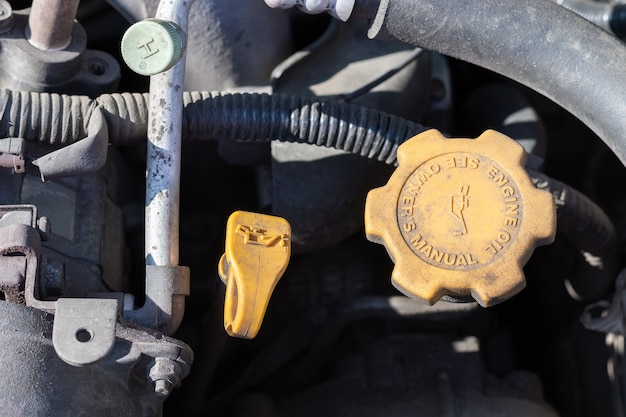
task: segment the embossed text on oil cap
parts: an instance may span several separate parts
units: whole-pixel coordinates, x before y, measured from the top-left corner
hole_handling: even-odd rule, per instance
[[[522,269],[536,246],[553,242],[556,229],[556,208],[551,194],[535,188],[523,167],[526,155],[522,147],[510,138],[490,129],[476,139],[448,139],[436,130],[430,130],[414,137],[400,146],[397,153],[399,166],[385,186],[369,191],[365,212],[365,226],[368,239],[383,244],[396,264],[392,276],[393,284],[406,295],[422,298],[433,304],[444,295],[460,298],[471,296],[483,306],[494,305],[514,295],[526,285]]]

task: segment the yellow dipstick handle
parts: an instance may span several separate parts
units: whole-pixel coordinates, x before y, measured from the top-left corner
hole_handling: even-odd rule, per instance
[[[237,211],[230,215],[227,223],[225,251],[219,262],[218,272],[226,287],[224,311],[224,327],[230,336],[252,339],[256,336],[260,328],[269,300],[276,285],[286,269],[291,254],[291,228],[287,220],[280,217],[241,211]]]

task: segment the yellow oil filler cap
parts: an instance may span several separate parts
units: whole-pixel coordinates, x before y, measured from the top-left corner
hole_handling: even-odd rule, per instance
[[[224,255],[220,259],[218,270],[221,279],[226,285],[224,312],[224,326],[229,335],[251,339],[257,335],[274,288],[286,269],[290,258],[291,246],[291,229],[288,221],[280,217],[241,211],[231,213],[227,223]]]
[[[553,198],[549,193],[535,188],[523,166],[527,158],[524,149],[509,137],[489,129],[476,139],[447,139],[437,130],[429,130],[410,139],[398,148],[397,157],[399,165],[385,186],[369,191],[365,211],[365,229],[368,239],[384,245],[395,264],[392,276],[393,285],[406,295],[423,299],[432,304],[445,295],[460,298],[472,297],[484,307],[491,306],[511,297],[525,287],[525,280],[522,269],[536,246],[548,244],[554,240],[556,229],[556,210]]]

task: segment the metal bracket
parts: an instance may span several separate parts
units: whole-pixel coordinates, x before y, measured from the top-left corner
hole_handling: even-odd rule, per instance
[[[21,138],[4,138],[0,140],[0,167],[5,168],[11,168],[16,173],[21,173],[25,172],[25,161],[24,157],[25,141]]]
[[[0,270],[2,274],[0,278],[0,291],[4,293],[5,301],[21,304],[25,303],[25,286],[28,278],[34,279],[37,273],[38,262],[41,252],[41,240],[40,235],[36,228],[36,207],[29,205],[19,205],[17,206],[0,206]]]
[[[52,336],[53,345],[58,356],[67,363],[74,366],[82,366],[92,364],[107,356],[114,347],[116,326],[118,311],[118,299],[97,299],[61,298],[56,301],[56,311]]]

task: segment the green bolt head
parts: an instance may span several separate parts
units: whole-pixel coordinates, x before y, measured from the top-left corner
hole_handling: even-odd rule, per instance
[[[183,37],[176,25],[168,21],[156,19],[147,19],[136,23],[129,27],[122,38],[121,47],[122,56],[129,68],[140,75],[151,76],[168,70],[181,58],[183,49]]]

